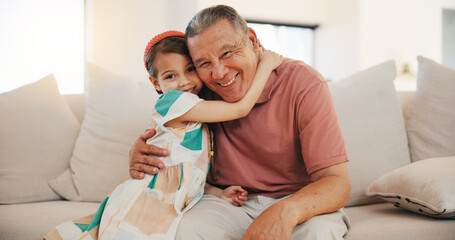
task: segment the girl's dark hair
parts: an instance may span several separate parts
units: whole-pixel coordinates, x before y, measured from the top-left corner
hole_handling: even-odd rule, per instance
[[[176,53],[185,55],[190,58],[190,54],[186,45],[184,37],[175,36],[169,37],[163,39],[153,46],[146,56],[146,62],[149,74],[156,78],[156,70],[154,66],[155,59],[158,53]],[[162,94],[162,92],[157,90],[158,94]]]

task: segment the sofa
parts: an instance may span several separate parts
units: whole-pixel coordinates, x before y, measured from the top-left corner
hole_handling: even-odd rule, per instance
[[[102,199],[119,183],[128,178],[128,152],[135,139],[147,126],[154,103],[158,97],[147,81],[130,79],[89,63],[87,69],[89,79],[87,93],[83,94],[59,95],[53,74],[34,83],[0,95],[1,124],[0,131],[0,239],[14,240],[41,239],[51,229],[61,223],[88,215],[96,211]],[[329,83],[350,160],[348,164],[352,188],[350,201],[345,211],[350,220],[349,233],[344,237],[349,240],[410,239],[455,239],[455,132],[455,93],[455,70],[419,56],[418,88],[416,92],[396,92],[393,83],[396,76],[395,63],[390,61],[368,68],[339,81]],[[437,107],[431,105],[436,100]]]

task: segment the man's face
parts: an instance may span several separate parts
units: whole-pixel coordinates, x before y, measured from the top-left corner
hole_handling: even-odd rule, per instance
[[[241,30],[235,31],[229,21],[222,19],[217,22],[208,28],[201,34],[192,37],[187,39],[188,47],[199,76],[206,86],[225,100],[229,102],[236,102],[243,98],[249,89],[256,71],[257,65],[259,60],[258,55],[259,50],[255,33],[251,30],[247,33],[242,33]]]

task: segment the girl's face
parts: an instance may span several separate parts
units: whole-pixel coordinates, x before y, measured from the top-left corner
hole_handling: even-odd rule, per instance
[[[156,56],[154,64],[154,68],[156,69],[156,78],[152,77],[151,76],[151,80],[156,89],[164,93],[170,90],[178,90],[198,94],[201,89],[203,84],[198,75],[192,62],[188,56],[176,53],[165,53],[159,52]]]

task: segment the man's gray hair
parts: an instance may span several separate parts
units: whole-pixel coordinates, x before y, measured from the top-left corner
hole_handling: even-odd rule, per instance
[[[185,32],[186,39],[202,33],[209,27],[214,24],[221,19],[225,19],[229,21],[232,25],[235,31],[240,30],[244,33],[247,33],[248,27],[246,21],[238,13],[235,9],[229,6],[223,5],[216,5],[202,10],[195,15],[191,20],[188,25]]]

